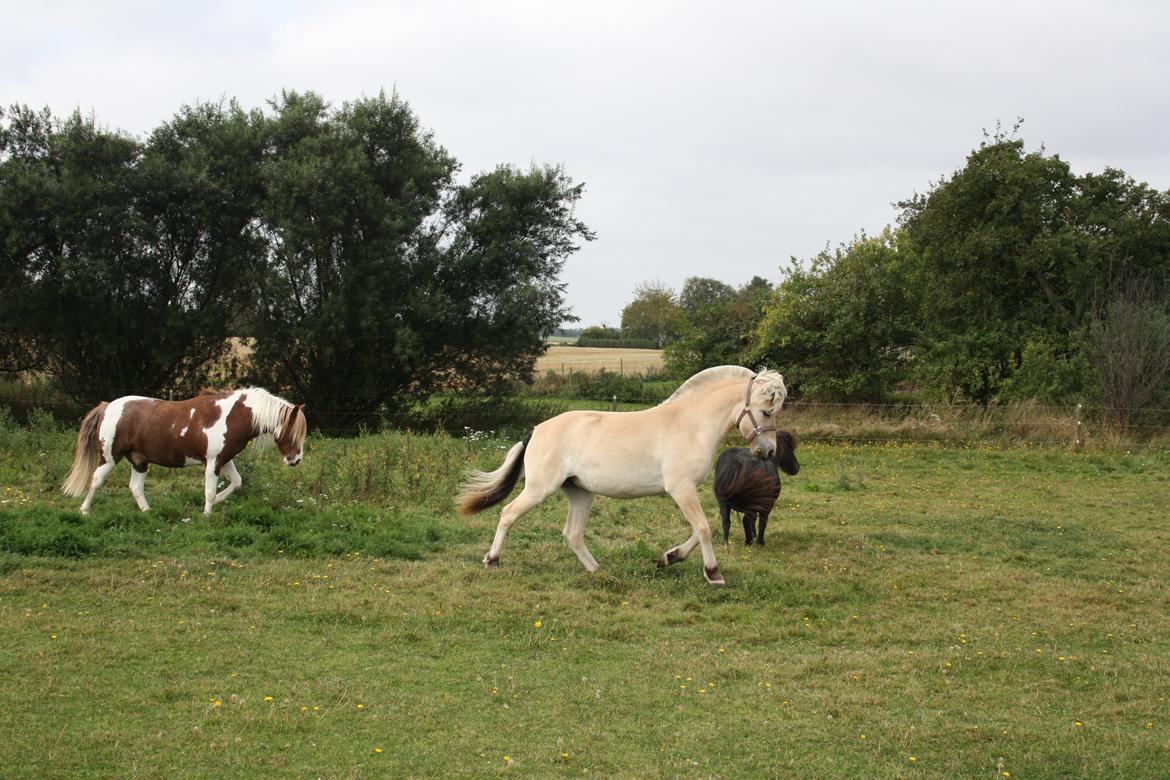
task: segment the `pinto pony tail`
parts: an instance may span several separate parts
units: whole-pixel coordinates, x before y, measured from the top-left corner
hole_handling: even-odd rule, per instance
[[[523,472],[523,455],[532,434],[530,431],[522,441],[513,446],[508,452],[502,465],[493,472],[469,471],[456,499],[457,509],[461,515],[468,516],[479,512],[503,501],[511,492]]]
[[[78,434],[73,465],[71,470],[61,486],[61,490],[65,495],[76,498],[85,494],[92,475],[98,464],[99,456],[97,429],[100,418],[109,403],[103,401],[92,409],[83,419]]]

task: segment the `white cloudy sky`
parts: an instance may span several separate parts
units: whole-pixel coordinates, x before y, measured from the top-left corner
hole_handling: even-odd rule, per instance
[[[1083,172],[1112,165],[1161,190],[1170,185],[1170,5],[1160,1],[968,2],[609,2],[398,0],[315,3],[250,0],[187,2],[0,2],[0,104],[24,103],[63,114],[79,107],[109,127],[143,135],[188,102],[236,96],[245,107],[258,107],[282,89],[315,90],[334,103],[396,88],[446,148],[463,162],[465,175],[504,164],[559,163],[588,189],[578,213],[599,235],[565,266],[569,302],[585,324],[617,323],[637,281],[658,280],[678,289],[688,276],[710,276],[738,286],[758,274],[776,282],[789,256],[804,257],[895,221],[897,202],[960,167],[985,130],[1025,117],[1020,134],[1033,149],[1041,144]]]

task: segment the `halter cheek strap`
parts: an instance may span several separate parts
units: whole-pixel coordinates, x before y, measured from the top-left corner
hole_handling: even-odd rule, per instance
[[[745,415],[752,426],[752,433],[745,438],[749,444],[758,435],[762,433],[776,431],[775,426],[760,426],[757,422],[750,408],[752,387],[756,374],[749,378],[746,391],[745,404],[743,409],[736,419],[735,424],[737,428]]]

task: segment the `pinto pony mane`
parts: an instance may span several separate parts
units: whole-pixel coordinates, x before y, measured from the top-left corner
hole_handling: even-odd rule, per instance
[[[263,439],[256,443],[269,444],[271,439],[280,438],[286,434],[285,429],[289,422],[289,417],[295,408],[294,404],[260,387],[252,387],[241,390],[241,395],[246,394],[248,404],[252,412],[252,431]],[[303,442],[307,432],[307,424],[304,414],[299,414],[292,420],[291,427],[287,432],[299,444]]]

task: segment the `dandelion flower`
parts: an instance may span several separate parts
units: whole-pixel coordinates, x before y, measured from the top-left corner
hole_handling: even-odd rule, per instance
[[[273,701],[273,697],[271,696],[266,696],[262,699],[266,702],[271,702]]]
[[[537,629],[543,628],[542,627],[542,621],[540,620],[535,620],[533,626]]]
[[[378,754],[382,753],[383,749],[379,746],[375,746],[374,748],[374,752]]]

